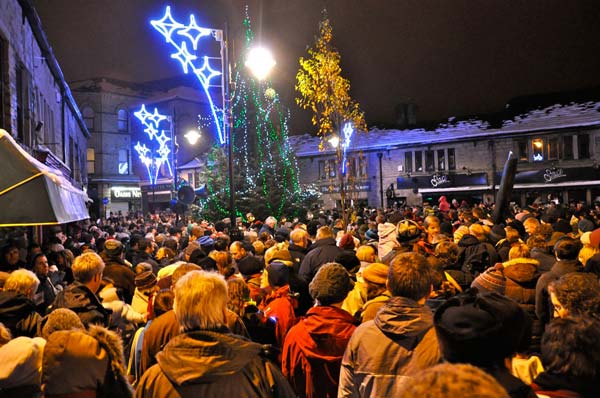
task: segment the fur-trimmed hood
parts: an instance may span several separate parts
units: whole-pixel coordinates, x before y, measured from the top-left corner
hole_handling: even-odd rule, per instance
[[[532,258],[517,258],[503,263],[504,271],[504,276],[516,282],[524,283],[532,281],[539,276],[538,268],[539,266],[539,261]]]

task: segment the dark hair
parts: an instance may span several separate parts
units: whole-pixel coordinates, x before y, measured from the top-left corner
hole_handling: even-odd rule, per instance
[[[579,252],[582,246],[581,242],[572,238],[566,236],[559,239],[554,246],[554,252],[556,256],[561,260],[577,260]]]
[[[156,295],[154,299],[153,307],[154,317],[157,317],[170,310],[173,308],[174,296],[173,291],[169,289],[161,289]]]
[[[400,296],[415,300],[419,300],[425,297],[429,294],[432,283],[431,269],[426,259],[423,255],[412,252],[399,254],[391,261],[388,274],[388,287],[393,296]]]
[[[558,300],[567,310],[570,315],[574,316],[579,315],[600,318],[600,284],[596,275],[588,273],[573,272],[561,276],[560,279],[553,281],[549,286],[549,291],[554,294]]]
[[[34,255],[31,260],[30,267],[31,270],[34,270],[35,264],[38,258],[43,257],[47,257],[45,253],[38,253]]]
[[[600,374],[600,345],[596,342],[600,341],[600,324],[598,320],[585,317],[568,317],[566,318],[557,318],[550,322],[546,328],[542,340],[541,347],[542,361],[546,372],[554,374],[572,376],[596,381]]]
[[[213,249],[219,251],[227,251],[229,247],[230,243],[230,240],[228,236],[221,236],[214,239],[214,244]]]

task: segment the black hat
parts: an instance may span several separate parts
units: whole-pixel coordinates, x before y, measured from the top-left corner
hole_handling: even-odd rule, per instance
[[[413,241],[418,240],[421,236],[421,229],[419,225],[415,222],[411,220],[403,220],[397,223],[397,240],[401,243],[409,243]]]
[[[252,255],[248,255],[236,262],[237,267],[240,273],[245,276],[248,276],[259,273],[264,269],[262,261],[258,258]]]
[[[469,363],[475,365],[487,365],[501,362],[519,349],[530,337],[530,319],[523,309],[514,301],[498,293],[474,294],[470,292],[451,298],[436,311],[434,318],[434,323],[442,355],[445,360],[454,363]]]
[[[104,249],[105,252],[108,257],[114,257],[118,256],[122,253],[124,248],[123,244],[119,241],[115,239],[110,239],[105,242]]]
[[[561,232],[565,234],[572,233],[573,229],[567,220],[561,219],[557,220],[552,226],[554,231],[557,232]]]
[[[344,251],[336,256],[334,261],[342,265],[348,272],[355,273],[361,265],[360,261],[354,252]]]
[[[269,284],[273,287],[281,287],[289,284],[290,271],[290,267],[281,262],[275,260],[269,264],[266,269],[268,274],[268,278]]]

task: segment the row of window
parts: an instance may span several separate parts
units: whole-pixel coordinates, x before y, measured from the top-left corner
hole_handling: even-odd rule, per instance
[[[550,160],[564,160],[587,159],[590,157],[590,138],[588,134],[576,134],[572,135],[568,135],[549,137],[536,137],[529,139],[524,139],[517,141],[519,161],[526,162],[538,162]]]
[[[118,151],[117,173],[121,175],[125,175],[130,174],[129,159],[129,151],[122,149]],[[95,149],[87,147],[87,174],[91,175],[96,173],[95,160],[96,162]]]
[[[446,149],[415,151],[409,151],[405,152],[404,167],[404,172],[431,172],[440,171],[444,172],[450,170],[456,170],[456,163],[455,148],[446,148]]]
[[[117,110],[117,127],[119,132],[128,132],[128,112],[125,108],[121,108]],[[82,109],[82,117],[89,131],[93,131],[95,126],[94,121],[95,114],[92,108],[87,106]]]
[[[367,178],[367,160],[362,156],[358,157],[351,157],[347,159],[347,176],[357,178]],[[337,159],[326,159],[324,160],[319,160],[319,180],[324,180],[337,177],[339,170]]]

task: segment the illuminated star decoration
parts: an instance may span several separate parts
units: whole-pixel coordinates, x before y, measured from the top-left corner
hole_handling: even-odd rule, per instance
[[[215,106],[215,102],[208,89],[215,86],[212,82],[214,78],[219,77],[222,79],[222,71],[213,69],[210,64],[210,59],[207,55],[199,56],[194,54],[189,51],[188,46],[194,52],[198,50],[198,44],[201,38],[206,37],[212,37],[223,45],[221,31],[201,27],[197,25],[194,15],[189,16],[190,21],[187,26],[177,21],[172,17],[170,6],[167,6],[163,17],[159,20],[152,20],[151,24],[157,31],[161,33],[167,42],[174,47],[176,51],[171,54],[171,58],[178,60],[186,74],[190,72],[194,74],[200,82],[208,100],[217,131],[219,143],[223,145],[227,142],[224,133],[223,119],[222,114],[225,106],[223,98],[222,107]],[[221,80],[217,85],[224,86]],[[218,58],[221,64],[222,59]]]
[[[350,124],[349,122],[344,125],[343,130],[343,136],[342,149],[343,153],[342,162],[342,167],[341,171],[342,175],[346,175],[346,168],[347,158],[346,156],[348,147],[349,147],[354,130],[353,129],[351,123]]]
[[[168,143],[172,139],[166,135],[164,130],[159,129],[160,123],[168,118],[158,113],[157,107],[152,114],[147,111],[145,105],[142,105],[141,109],[133,114],[141,121],[144,126],[144,131],[148,136],[151,141],[156,140],[159,149],[154,153],[144,144],[142,144],[138,141],[134,148],[137,153],[140,160],[146,167],[150,183],[154,186],[158,179],[158,175],[160,170],[163,165],[167,166],[168,175],[172,177],[173,173],[169,158],[171,152]]]

